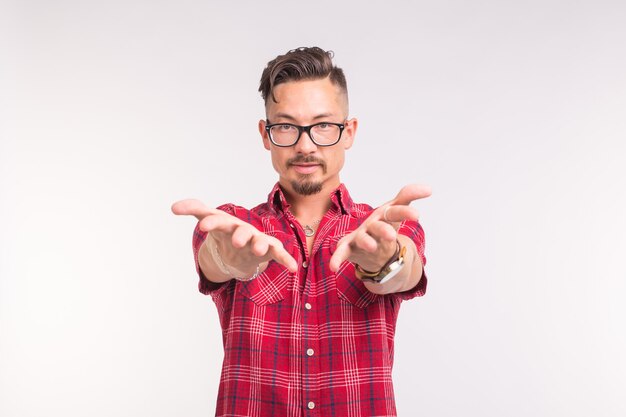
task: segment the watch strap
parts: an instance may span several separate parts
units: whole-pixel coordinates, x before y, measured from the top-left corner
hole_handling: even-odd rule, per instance
[[[391,271],[390,266],[391,265],[399,260],[403,260],[406,252],[406,246],[402,247],[399,241],[396,239],[396,250],[394,254],[379,270],[374,272],[365,270],[359,265],[355,263],[355,275],[363,281],[366,281],[378,283]]]

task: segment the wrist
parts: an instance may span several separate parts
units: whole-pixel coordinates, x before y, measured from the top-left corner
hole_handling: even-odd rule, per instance
[[[398,255],[398,246],[399,242],[396,238],[396,241],[390,244],[386,244],[384,249],[380,246],[381,253],[371,253],[369,254],[358,262],[352,262],[356,266],[358,265],[360,270],[369,273],[373,273],[380,272],[389,262],[392,259]]]
[[[222,257],[216,241],[209,232],[209,234],[204,242],[212,258],[213,262],[224,276],[242,281],[247,281],[256,278],[267,266],[267,262],[257,263],[252,271],[245,271],[239,268],[226,263]]]
[[[198,251],[197,258],[198,266],[206,279],[215,283],[220,283],[228,281],[232,278],[229,274],[225,274],[219,267],[217,261],[214,257],[211,250],[211,238],[207,236]]]
[[[355,263],[355,274],[361,281],[371,282],[381,284],[387,281],[397,274],[401,270],[405,263],[405,258],[407,249],[406,246],[402,246],[398,240],[396,240],[396,249],[394,253],[380,269],[375,271],[369,271],[364,269],[359,265]]]

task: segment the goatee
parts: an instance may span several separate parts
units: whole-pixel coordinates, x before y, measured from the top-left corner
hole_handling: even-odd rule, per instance
[[[313,195],[321,192],[322,188],[322,182],[315,182],[305,181],[301,182],[293,180],[291,184],[294,191],[299,194],[305,196]]]
[[[298,194],[305,196],[307,196],[319,193],[322,189],[322,182],[314,182],[307,180],[308,175],[301,175],[299,180],[292,180],[291,183],[293,190]],[[296,164],[318,164],[321,168],[323,173],[326,173],[327,169],[325,161],[319,158],[317,158],[311,155],[306,156],[302,155],[298,155],[292,158],[287,161],[288,166]]]

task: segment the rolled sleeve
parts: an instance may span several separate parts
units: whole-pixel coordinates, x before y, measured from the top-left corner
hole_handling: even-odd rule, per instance
[[[403,221],[398,231],[398,233],[408,237],[413,241],[416,247],[417,251],[422,263],[422,275],[419,281],[412,289],[399,293],[395,293],[396,296],[402,300],[406,300],[425,295],[427,287],[427,277],[425,271],[426,260],[424,252],[425,252],[425,238],[423,229],[418,221]]]

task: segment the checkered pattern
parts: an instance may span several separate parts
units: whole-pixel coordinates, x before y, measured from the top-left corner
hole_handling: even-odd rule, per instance
[[[193,239],[193,248],[200,280],[199,288],[202,293],[211,295],[217,307],[223,333],[224,357],[216,416],[282,417],[327,416],[357,417],[376,416],[397,416],[391,375],[393,362],[395,325],[401,301],[425,294],[427,280],[424,275],[418,285],[410,291],[383,296],[373,294],[355,277],[353,264],[345,262],[337,273],[330,272],[328,263],[339,239],[356,228],[372,211],[371,206],[353,203],[343,184],[331,195],[332,206],[320,222],[310,258],[306,251],[306,240],[303,229],[289,211],[289,206],[277,183],[268,198],[268,202],[249,210],[230,204],[219,208],[253,225],[265,233],[279,239],[301,266],[295,275],[273,261],[255,280],[245,282],[233,280],[217,285],[205,279],[198,265],[197,252],[207,234],[196,228]],[[418,222],[404,222],[398,232],[412,238],[424,263],[424,233]]]

